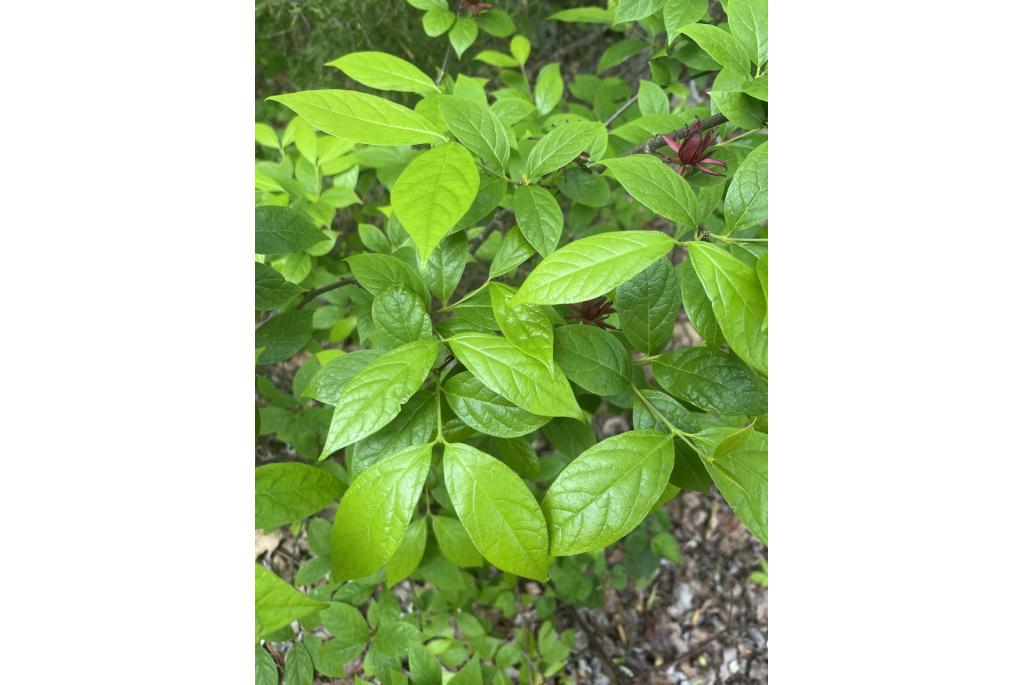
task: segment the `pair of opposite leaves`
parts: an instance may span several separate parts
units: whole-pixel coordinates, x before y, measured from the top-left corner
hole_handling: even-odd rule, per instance
[[[577,554],[603,548],[629,533],[644,519],[664,491],[675,461],[671,435],[649,430],[635,430],[609,438],[584,451],[557,476],[540,505],[523,480],[503,462],[467,444],[445,444],[443,459],[444,481],[453,506],[475,547],[488,561],[503,571],[543,581],[547,579],[551,557]],[[409,447],[371,466],[354,480],[340,502],[334,524],[331,559],[335,580],[366,577],[383,567],[399,549],[413,516],[432,461],[432,443]]]

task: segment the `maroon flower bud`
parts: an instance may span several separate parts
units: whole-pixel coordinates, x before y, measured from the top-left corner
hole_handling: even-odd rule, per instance
[[[705,165],[711,165],[726,168],[726,164],[720,160],[709,157],[706,153],[707,149],[713,145],[714,132],[710,131],[702,136],[702,129],[699,117],[697,117],[694,124],[688,129],[686,137],[680,142],[666,135],[661,136],[663,140],[676,154],[676,158],[662,156],[667,163],[679,165],[678,174],[685,175],[692,167],[712,176],[723,176],[723,174],[711,170]]]
[[[485,2],[480,2],[480,0],[461,0],[459,10],[467,9],[475,16],[479,17],[482,12],[493,8],[492,4]]]
[[[612,303],[606,298],[602,296],[581,303],[569,305],[573,312],[566,318],[571,321],[578,321],[582,324],[590,324],[606,329],[610,329],[613,327],[604,321],[612,314],[615,313]]]

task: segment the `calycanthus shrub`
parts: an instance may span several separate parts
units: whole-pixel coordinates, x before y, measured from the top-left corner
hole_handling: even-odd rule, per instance
[[[683,489],[707,492],[712,482],[754,536],[767,544],[767,5],[763,0],[627,1],[560,11],[550,17],[566,32],[602,24],[620,34],[589,73],[568,73],[560,62],[533,63],[531,45],[497,3],[408,0],[429,35],[450,41],[446,64],[418,66],[383,50],[350,53],[330,62],[359,88],[292,92],[271,97],[294,115],[283,130],[258,122],[256,180],[257,435],[273,436],[285,449],[256,469],[256,527],[268,532],[284,525],[307,537],[312,554],[290,581],[256,565],[256,640],[290,644],[285,657],[257,648],[257,682],[311,683],[315,672],[338,678],[356,661],[362,676],[384,682],[442,683],[442,671],[458,671],[459,683],[541,682],[562,672],[574,638],[553,623],[554,601],[588,605],[608,571],[601,550],[627,537],[627,553],[679,556],[666,542],[664,504]],[[480,604],[510,618],[528,602],[544,623],[517,627],[512,643],[495,638]],[[417,612],[407,615],[390,589],[411,577]],[[623,416],[621,433],[598,436],[595,417]],[[681,348],[673,333],[686,320],[703,342]],[[543,594],[522,597],[517,577],[537,581]]]

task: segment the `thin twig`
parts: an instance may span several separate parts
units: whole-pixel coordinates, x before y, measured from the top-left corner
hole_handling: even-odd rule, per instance
[[[622,114],[633,104],[638,100],[639,91],[630,98],[616,111],[605,121],[605,128],[609,127],[614,120],[618,118]]]
[[[583,620],[581,615],[577,608],[573,605],[572,610],[572,615],[575,622],[588,636],[588,641],[593,643],[597,649],[598,655],[607,672],[611,680],[614,685],[621,685],[618,672],[614,665],[611,661],[599,638],[592,632]]]
[[[451,50],[451,42],[449,41],[443,60],[439,74],[435,81],[435,85],[440,85],[446,72],[447,65],[449,58]]]

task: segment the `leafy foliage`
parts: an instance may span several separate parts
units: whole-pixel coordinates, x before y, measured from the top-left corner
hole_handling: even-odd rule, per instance
[[[357,660],[363,676],[384,683],[511,683],[509,672],[530,685],[562,673],[573,645],[572,631],[557,631],[553,613],[560,602],[592,607],[601,602],[601,575],[618,584],[648,582],[659,561],[683,561],[661,507],[683,489],[706,493],[713,484],[754,535],[767,544],[767,5],[760,0],[730,0],[725,14],[703,0],[635,0],[556,11],[550,22],[609,26],[624,34],[583,74],[543,55],[532,31],[489,2],[407,1],[424,33],[447,44],[442,64],[418,64],[385,49],[351,51],[327,62],[355,86],[282,93],[269,98],[296,115],[284,126],[255,125],[261,159],[256,166],[257,435],[288,445],[288,458],[257,467],[256,526],[304,531],[313,555],[289,582],[257,566],[257,640],[292,643],[282,666],[286,683],[309,683],[316,673],[337,679]],[[519,577],[541,583],[539,594],[526,596],[542,623],[517,627],[510,643],[494,637],[492,617],[523,611]],[[413,580],[417,615],[404,614],[388,587]],[[623,414],[632,428],[614,436],[594,427],[596,415]],[[277,666],[266,650],[257,648],[257,681],[276,682]],[[627,561],[610,570],[602,550],[623,540]],[[701,343],[678,348],[678,327],[691,326]],[[678,81],[683,72],[705,85],[692,90]],[[281,389],[280,369],[291,374],[291,388]]]

